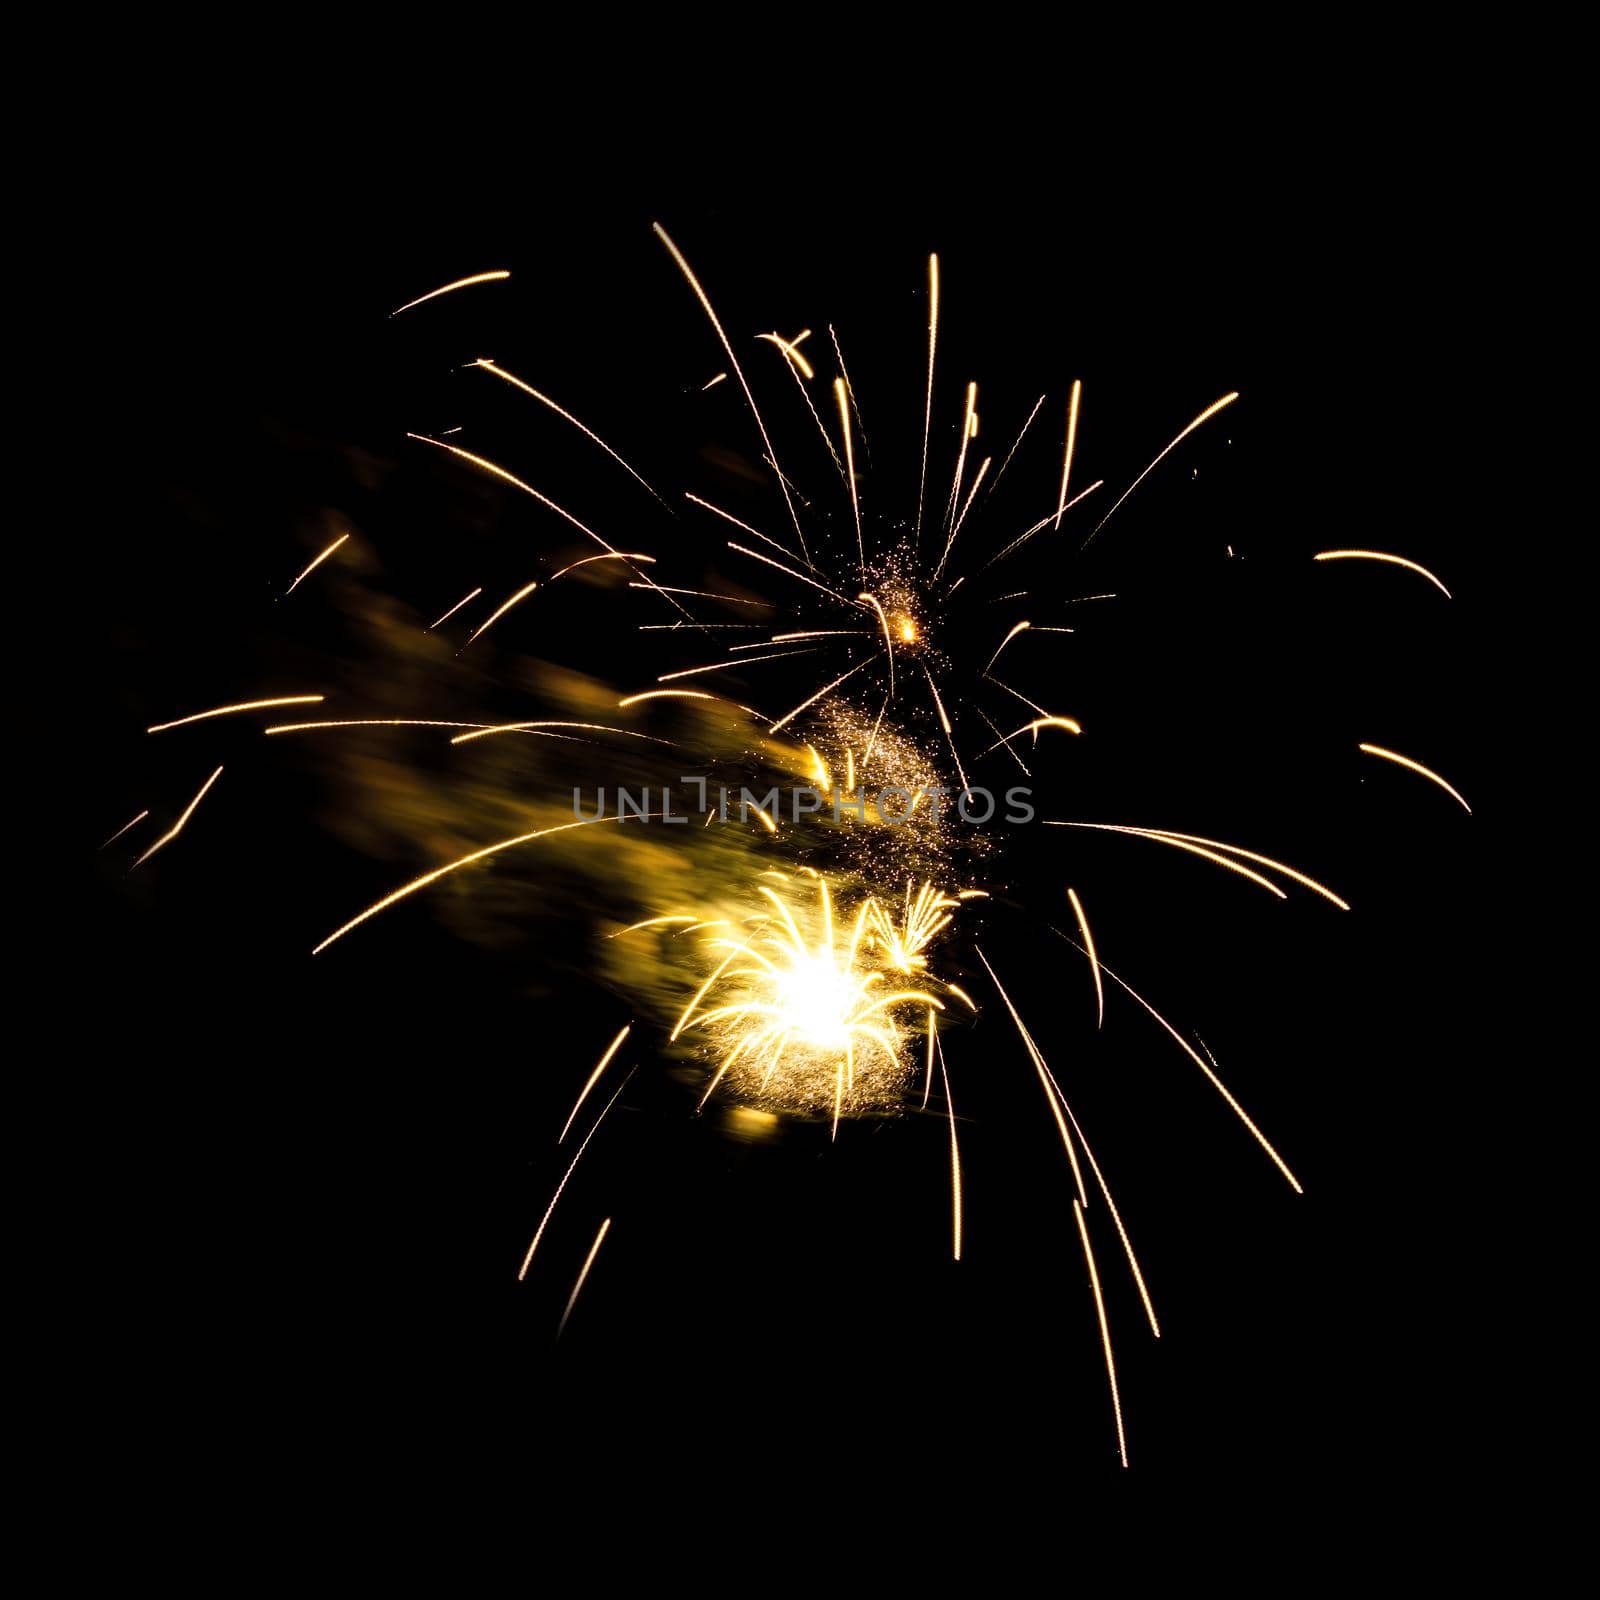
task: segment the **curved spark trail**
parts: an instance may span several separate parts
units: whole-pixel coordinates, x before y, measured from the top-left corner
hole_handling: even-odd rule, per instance
[[[1057,531],[1067,506],[1068,485],[1074,453],[1082,384],[1080,380],[1075,379],[1070,398],[1063,470],[1059,497],[1054,526]]]
[[[557,1332],[558,1339],[563,1335],[587,1278],[611,1225],[612,1219],[608,1217],[603,1221],[579,1274],[565,1308]]]
[[[558,1145],[562,1143],[586,1099],[631,1031],[631,1022],[620,1031],[605,1052],[582,1089],[556,1141]]]
[[[482,283],[507,280],[512,274],[507,270],[491,270],[452,281],[402,305],[389,314],[391,318],[415,307],[457,290]]]
[[[451,607],[424,630],[426,632],[432,631],[440,626],[463,607],[483,592],[481,586],[474,589]]]
[[[611,446],[584,423],[547,396],[489,359],[481,358],[470,364],[496,376],[537,400],[581,432],[614,460],[667,510],[666,502],[642,476]]]
[[[683,255],[661,224],[657,222],[651,226],[672,256],[700,302],[727,354],[731,367],[742,390],[765,447],[767,456],[776,476],[807,564],[811,564],[803,532],[793,502],[788,481],[776,464],[776,455],[751,391],[729,341],[707,295]]]
[[[98,849],[104,850],[150,815],[148,808],[139,813],[110,836]]]
[[[1449,590],[1432,572],[1415,562],[1392,554],[1367,550],[1348,549],[1320,552],[1311,558],[1317,562],[1354,559],[1367,560],[1394,565],[1415,572],[1429,581],[1448,598],[1452,598]]]
[[[1235,391],[1226,395],[1207,408],[1182,430],[1146,467],[1111,508],[1084,542],[1084,549],[1089,545],[1115,513],[1154,469],[1176,446],[1212,417],[1239,398],[1239,392]]]
[[[230,714],[289,705],[321,703],[325,700],[325,695],[317,694],[262,699],[220,706],[174,720],[148,727],[145,731],[152,734]]]
[[[1471,815],[1471,808],[1462,795],[1439,774],[1410,758],[1390,750],[1363,742],[1358,748],[1363,752],[1390,761],[1427,778],[1447,792]]]
[[[517,1275],[518,1281],[523,1281],[552,1214],[572,1174],[582,1157],[588,1145],[634,1074],[631,1068],[585,1136],[558,1184],[534,1235]]]
[[[1075,890],[1069,886],[1067,893],[1077,919],[1093,976],[1097,1005],[1097,1028],[1103,1027],[1104,1015],[1104,993],[1099,964],[1091,931],[1083,906]]]
[[[335,540],[314,558],[310,563],[293,581],[285,592],[285,597],[292,593],[308,576],[327,560],[349,539],[350,535],[346,533]]]
[[[931,407],[934,379],[939,300],[938,254],[931,254],[929,258],[929,339],[924,433],[915,530],[916,541],[920,544],[923,518],[931,425]]]
[[[1122,1465],[1125,1469],[1129,1466],[1111,1341],[1101,1288],[1082,1208],[1075,1200],[1074,1210],[1088,1268],[1103,1345],[1116,1426],[1119,1457]]]

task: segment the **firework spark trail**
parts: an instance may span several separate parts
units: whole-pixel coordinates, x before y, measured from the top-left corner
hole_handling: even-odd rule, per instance
[[[931,407],[934,378],[939,299],[938,259],[936,254],[931,254],[929,260],[929,340],[924,433],[915,532],[915,540],[919,545],[922,528],[931,426]]]
[[[387,718],[368,718],[364,719],[330,719],[270,726],[262,731],[268,736],[317,730],[375,726],[392,727],[421,727],[471,729],[485,728],[491,725],[450,720]]]
[[[457,612],[483,592],[481,586],[474,589],[451,607],[427,627],[424,631],[432,631],[440,626]]]
[[[1103,986],[1098,959],[1092,935],[1084,908],[1075,890],[1068,886],[1067,893],[1077,919],[1093,976],[1097,1005],[1097,1028],[1103,1028],[1104,1012],[1104,999]]]
[[[1181,442],[1212,417],[1239,398],[1239,391],[1231,392],[1209,406],[1190,423],[1161,451],[1139,475],[1085,540],[1083,548],[1087,548],[1112,516],[1162,460]]]
[[[533,580],[514,593],[506,600],[481,624],[467,637],[469,645],[522,600],[535,592],[540,587],[539,580]]]
[[[980,752],[979,760],[994,749],[1003,747],[1024,773],[1031,778],[1031,772],[1012,746],[1011,739],[1016,735],[1008,736],[1002,735],[999,727],[982,707],[974,703],[973,709],[997,737],[997,744],[990,747],[989,751]]]
[[[956,520],[950,536],[952,547],[976,498],[988,469],[992,461],[992,457],[986,457],[981,464],[972,484],[962,510]]]
[[[862,583],[867,582],[859,501],[855,471],[850,422],[850,410],[844,380],[837,377],[834,384],[846,457],[846,472],[852,505],[858,548],[859,569]]]
[[[763,656],[744,656],[736,659],[713,663],[660,675],[656,681],[662,683],[691,676],[775,660],[816,653],[823,647],[817,646],[799,650],[779,652]]]
[[[780,542],[696,494],[685,492],[686,499],[710,511],[774,548],[792,559],[796,559],[794,552]],[[673,591],[678,592],[698,593],[700,591]]]
[[[1041,705],[997,678],[990,677],[986,680],[992,683],[1035,711],[1041,717],[1046,717],[1050,715]]]
[[[1008,557],[1034,536],[1051,526],[1054,520],[1054,512],[1040,519],[986,562],[980,572]],[[1104,485],[1104,480],[1096,480],[1076,495],[1061,508],[1063,512],[1071,510]]]
[[[572,1174],[582,1157],[588,1145],[631,1080],[634,1069],[630,1069],[585,1136],[557,1186],[531,1242],[517,1276],[519,1281],[523,1281],[552,1214]]]
[[[990,488],[990,496],[992,497],[1017,451],[1046,399],[1046,395],[1042,394],[1035,403],[1016,439],[1004,458]]]
[[[1448,793],[1471,815],[1471,808],[1462,795],[1439,774],[1408,757],[1378,746],[1362,743],[1358,748],[1363,752],[1392,762],[1426,777]]]
[[[946,740],[961,783],[963,796],[970,794],[970,786],[964,772],[954,740],[952,723],[946,712],[936,684],[931,672],[926,663],[918,663],[922,665]]]
[[[814,378],[814,371],[799,350],[775,334],[764,334],[757,337],[775,343],[788,359],[786,365],[840,477],[844,479],[845,469],[807,388],[805,380]]]
[[[230,714],[289,705],[320,703],[327,698],[320,694],[311,694],[262,699],[220,706],[174,720],[148,727],[145,732],[152,734]]]
[[[924,1088],[920,1109],[926,1111],[929,1102],[937,1042],[936,1016],[930,1011],[928,1021],[928,1034],[927,1053]]]
[[[1447,598],[1451,598],[1451,592],[1431,571],[1412,561],[1392,554],[1367,550],[1348,549],[1320,552],[1311,558],[1317,562],[1352,559],[1368,560],[1395,565],[1421,575],[1438,588]]]
[[[1153,1017],[1195,1063],[1298,1194],[1304,1194],[1303,1187],[1279,1154],[1221,1080],[1214,1068],[1198,1055],[1183,1036],[1141,995],[1125,980],[1102,962],[1099,969],[1116,983]],[[1058,929],[1051,930],[1081,954],[1088,955],[1082,946]]]
[[[557,1332],[557,1340],[562,1336],[586,1281],[587,1277],[611,1225],[611,1217],[603,1221],[576,1281],[563,1313]]]
[[[350,534],[346,533],[335,540],[314,558],[309,564],[293,581],[285,593],[285,598],[290,594],[314,571],[327,560],[350,538]]]
[[[408,433],[407,437],[445,451],[472,464],[524,492],[596,543],[609,555],[627,558],[601,536],[537,489],[486,458],[427,435]],[[659,588],[646,574],[635,571],[635,575],[649,588],[658,593],[692,623],[693,619],[685,608]]]
[[[463,288],[483,283],[510,279],[511,273],[507,270],[492,270],[453,281],[431,291],[397,308],[389,314],[391,318],[431,300]]]
[[[949,530],[943,550],[932,574],[932,580],[937,581],[948,560],[954,540],[954,529],[951,525],[960,492],[968,446],[973,435],[977,384],[969,381],[962,437],[950,498],[943,520],[944,524]]]
[[[586,1099],[631,1031],[631,1022],[620,1031],[605,1052],[583,1087],[556,1141],[558,1145],[564,1142],[566,1136]]]
[[[609,817],[585,819],[535,830],[494,843],[448,863],[421,876],[379,900],[333,932],[312,950],[313,955],[319,954],[335,941],[392,905],[460,868],[492,856],[504,850],[551,835],[608,822],[617,822],[634,819],[615,814]],[[636,820],[649,820],[647,815]]]
[[[768,732],[775,733],[795,717],[828,694],[849,678],[869,664],[875,658],[870,657],[865,661],[859,663],[835,679],[770,726]]]
[[[940,1070],[946,1101],[951,1147],[953,1225],[953,1259],[959,1263],[961,1257],[962,1235],[962,1183],[954,1106],[940,1043],[938,1050]]]
[[[1098,831],[1111,831],[1162,843],[1210,862],[1249,880],[1280,900],[1287,900],[1287,894],[1269,879],[1227,856],[1193,843],[1149,830],[1118,827],[1111,825],[1084,825],[1098,827]],[[1044,825],[1073,825],[1048,822]]]
[[[1067,821],[1048,821],[1043,825],[1079,828],[1128,834],[1178,846],[1205,846],[1270,868],[1311,890],[1342,910],[1349,911],[1351,905],[1324,885],[1280,861],[1233,844],[1170,830],[1139,829],[1128,826]],[[1274,885],[1234,863],[1222,862],[1265,886],[1283,898],[1282,892]],[[1193,850],[1195,854],[1206,854],[1201,850]]]
[[[1064,1093],[1033,1038],[980,949],[979,955],[1002,997],[1039,1077],[1068,1155],[1078,1190],[1078,1202],[1087,1206],[1087,1196],[1068,1126],[1081,1146],[1115,1226],[1154,1336],[1160,1338],[1160,1328],[1142,1270],[1104,1174]]]
[[[663,593],[688,595],[693,597],[708,598],[726,604],[737,604],[771,609],[771,603],[765,600],[751,599],[710,591],[704,591],[681,587],[659,586],[643,583],[629,583],[628,588],[644,588],[659,587]],[[690,624],[678,622],[663,627],[680,628],[689,625],[705,629],[708,625],[697,622]]]
[[[847,606],[852,605],[842,594],[770,558],[732,541],[728,541],[728,548],[761,562],[826,594]]]
[[[889,687],[889,699],[893,698],[895,690],[894,655],[890,626],[881,602],[872,593],[864,592],[857,596],[858,601],[870,604],[877,613],[883,632],[888,661]]]
[[[1024,620],[1014,625],[1002,640],[983,670],[983,675],[987,676],[990,669],[1010,642],[1022,632],[1028,629],[1031,625],[1030,621]]]
[[[1075,380],[1071,391],[1061,486],[1054,526],[1058,531],[1067,505],[1068,484],[1074,453],[1082,385],[1080,380]]]
[[[1104,1351],[1116,1425],[1119,1456],[1122,1466],[1127,1469],[1128,1460],[1112,1347],[1102,1293],[1082,1207],[1074,1201],[1074,1210],[1091,1282]]]
[[[223,767],[219,765],[201,787],[170,829],[160,837],[133,862],[130,871],[139,866],[179,835],[203,798],[222,773]]]
[[[531,732],[546,729],[576,729],[586,731],[612,733],[674,748],[679,748],[675,741],[609,725],[557,720],[545,720],[493,725],[475,725],[471,731],[454,736],[450,742],[455,746],[482,738],[511,733]]]
[[[597,562],[617,560],[647,564],[656,564],[656,558],[647,554],[632,552],[623,552],[615,554],[601,554],[585,557],[570,563],[552,574],[548,582],[553,582],[580,567]]]
[[[981,949],[974,947],[1001,997],[1017,1029],[1037,1074],[1063,1143],[1072,1169],[1080,1200],[1087,1205],[1087,1195],[1070,1130],[1063,1114],[1065,1100],[1054,1080],[1042,1055],[1016,1008]]]
[[[104,850],[150,815],[147,808],[139,813],[110,836],[98,849]]]
[[[618,707],[623,708],[646,701],[668,698],[676,698],[706,700],[716,700],[718,697],[707,692],[692,690],[657,690],[641,692],[618,701]]]
[[[1003,746],[1010,750],[1010,742],[1026,732],[1033,734],[1033,742],[1036,747],[1038,734],[1041,729],[1050,727],[1063,729],[1074,734],[1082,734],[1081,726],[1073,719],[1054,715],[1046,715],[1033,720],[1007,735],[1000,736],[996,744],[979,753],[980,758]],[[999,730],[990,722],[990,726],[998,735]],[[991,721],[985,716],[986,723]]]
[[[731,367],[744,394],[778,481],[807,565],[811,564],[803,533],[793,502],[787,480],[777,466],[775,452],[751,391],[729,341],[707,295],[686,260],[664,228],[657,222],[652,225],[654,231],[669,251],[700,302],[727,354]]]
[[[580,420],[564,409],[548,396],[535,389],[489,359],[481,358],[469,365],[480,368],[498,377],[534,398],[575,427],[606,453],[626,471],[671,514],[666,502],[642,476],[608,443]]]
[[[787,357],[791,367],[807,380],[814,379],[815,373],[808,360],[798,348],[801,343],[810,336],[811,330],[807,328],[788,341],[774,331],[756,335],[756,339],[772,343]]]
[[[856,430],[860,435],[870,463],[871,458],[870,445],[866,435],[860,411],[844,359],[840,342],[833,326],[829,324],[828,331],[839,366],[856,424]]]

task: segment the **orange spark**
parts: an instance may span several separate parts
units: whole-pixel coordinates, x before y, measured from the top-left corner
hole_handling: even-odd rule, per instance
[[[482,283],[509,279],[511,275],[508,270],[495,270],[481,273],[450,282],[399,307],[389,315],[392,317],[441,296],[466,287]]]
[[[146,728],[146,732],[151,734],[229,714],[286,705],[320,703],[326,698],[321,694],[288,696],[229,704]]]
[[[157,840],[134,861],[132,868],[136,868],[164,846],[179,835],[205,795],[220,776],[223,770],[220,765],[204,783],[171,828]]]
[[[1427,778],[1450,794],[1471,815],[1471,808],[1460,793],[1439,774],[1408,757],[1375,745],[1363,743],[1359,745],[1361,751],[1396,763]]]

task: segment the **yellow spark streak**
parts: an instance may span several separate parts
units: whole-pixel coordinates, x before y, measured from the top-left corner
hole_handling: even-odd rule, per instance
[[[317,721],[271,726],[262,731],[267,736],[324,729],[372,726],[406,727],[480,728],[488,725],[455,721],[424,719],[330,719]]]
[[[809,554],[785,477],[776,464],[776,455],[751,391],[729,341],[707,295],[683,255],[658,221],[652,225],[654,231],[669,251],[700,302],[727,354],[733,371],[742,389],[773,466],[806,562],[810,566]]]
[[[853,455],[849,404],[843,378],[836,378],[834,384],[846,456],[846,470],[854,516],[862,581],[866,582],[864,551],[859,505]]]
[[[508,733],[527,732],[556,728],[606,732],[657,743],[676,748],[673,741],[608,725],[569,721],[544,720],[495,725],[478,725],[471,731],[453,737],[449,743],[456,745],[487,737]]]
[[[778,652],[763,656],[747,656],[677,671],[659,676],[657,681],[663,683],[690,676],[774,660],[814,653],[811,648],[797,651]]]
[[[769,833],[773,834],[777,832],[776,823],[760,805],[749,807]]]
[[[931,424],[931,405],[934,376],[939,298],[939,280],[937,254],[930,254],[929,263],[930,308],[929,319],[929,339],[924,436],[915,533],[915,538],[919,543],[922,526]]]
[[[985,457],[974,479],[966,501],[951,533],[952,545],[959,532],[980,488],[988,468],[992,462],[992,457]]]
[[[1069,886],[1067,892],[1079,924],[1092,972],[1097,1001],[1097,1027],[1103,1027],[1104,1007],[1103,984],[1097,955],[1092,935],[1083,906],[1075,890]]]
[[[715,375],[706,385],[702,386],[701,392],[704,392],[726,380],[727,376],[727,372],[722,372]]]
[[[716,700],[716,696],[703,691],[681,690],[661,690],[649,691],[626,697],[618,702],[619,708],[627,707],[641,702],[663,698],[681,698],[705,700]]]
[[[952,983],[947,983],[945,986],[948,992],[958,996],[975,1014],[978,1008],[967,993],[960,987]]]
[[[941,1077],[946,1097],[951,1146],[953,1221],[953,1259],[959,1262],[961,1258],[962,1228],[962,1185],[954,1107],[940,1044],[938,1048]],[[930,1030],[933,1021],[930,1016]]]
[[[1031,772],[1012,746],[1010,739],[1013,735],[1009,737],[1002,735],[999,727],[981,706],[974,704],[973,709],[997,737],[997,744],[979,753],[979,759],[998,748],[1003,746],[1007,752],[1025,774],[1031,777]]]
[[[1074,453],[1082,384],[1080,380],[1074,380],[1070,399],[1063,470],[1058,506],[1055,518],[1055,529],[1058,530],[1067,504],[1068,485]]]
[[[985,676],[1006,647],[1017,635],[1031,627],[1030,621],[1024,620],[1015,624],[1004,638],[984,669]]]
[[[1210,847],[1273,869],[1323,897],[1342,910],[1351,910],[1350,904],[1318,881],[1277,860],[1229,843],[1170,830],[1126,829],[1113,825],[1077,823],[1047,823],[1051,825],[1098,828],[1109,831],[1128,831],[1168,842],[1180,841]]]
[[[1143,829],[1110,825],[1047,822],[1046,825],[1054,825],[1092,828],[1098,831],[1110,831],[1148,839],[1192,854],[1246,878],[1281,900],[1287,900],[1286,893],[1268,879],[1227,856],[1176,836]]]
[[[930,1096],[936,1046],[936,1016],[930,1011],[928,1019],[929,1024],[924,1092],[921,1105],[921,1110],[926,1110]]]
[[[1282,1158],[1223,1083],[1213,1067],[1200,1057],[1178,1031],[1146,1000],[1115,972],[1102,963],[1100,969],[1142,1006],[1176,1042],[1201,1070],[1298,1194],[1304,1194],[1304,1189]]]
[[[635,561],[647,564],[655,564],[657,558],[643,553],[620,553],[613,555],[604,553],[583,558],[571,563],[554,573],[548,581],[552,583],[557,579],[577,568],[595,562],[614,560]]]
[[[1427,778],[1450,794],[1471,815],[1471,808],[1459,792],[1437,773],[1408,757],[1375,745],[1363,743],[1358,746],[1361,751],[1396,763]]]
[[[1026,724],[1012,733],[1004,736],[994,745],[979,754],[986,755],[1003,744],[1009,750],[1011,740],[1019,737],[1022,732],[1031,732],[1036,746],[1038,730],[1048,727],[1056,727],[1080,736],[1082,732],[1081,726],[1073,719],[1052,715],[1045,715]]]
[[[468,636],[468,644],[477,638],[523,599],[535,592],[539,585],[538,580],[534,580],[512,595],[494,612]]]
[[[1212,417],[1239,398],[1239,391],[1229,393],[1207,408],[1190,423],[1164,448],[1138,476],[1091,533],[1085,541],[1085,546],[1094,539],[1110,518],[1131,495],[1158,464],[1182,441]]]
[[[164,846],[179,835],[201,801],[223,771],[220,765],[205,782],[171,828],[134,861],[132,869],[136,868]]]
[[[952,725],[944,708],[931,672],[926,665],[922,663],[925,676],[928,680],[943,732],[948,736],[952,733]]]
[[[116,841],[149,815],[148,809],[142,811],[120,828],[98,848],[103,850]]]
[[[814,379],[815,372],[806,358],[798,349],[798,344],[811,333],[808,328],[791,340],[785,340],[775,332],[763,333],[756,336],[760,340],[770,342],[779,348],[806,380]]]
[[[716,505],[692,493],[685,492],[686,499],[712,512],[725,520],[738,527],[784,554],[793,558],[793,552],[786,546]],[[691,593],[703,593],[699,591],[680,591]],[[712,596],[716,598],[732,598],[730,597]]]
[[[273,707],[300,704],[321,703],[326,697],[319,694],[264,699],[232,704],[214,708],[182,718],[148,727],[145,732],[151,734],[229,714]]]
[[[891,632],[888,619],[881,604],[875,596],[864,591],[857,596],[858,601],[870,604],[877,613],[882,627],[887,650],[889,671],[889,695],[892,700],[894,693],[894,658]]]
[[[1087,1203],[1086,1191],[1071,1134],[1063,1113],[1065,1102],[1042,1055],[1014,1005],[982,951],[974,946],[1009,1012],[1033,1064],[1064,1145],[1073,1172],[1079,1199]]]
[[[318,555],[311,562],[294,580],[285,592],[285,597],[293,592],[308,576],[337,551],[350,536],[347,532],[334,541]]]
[[[609,555],[627,559],[601,536],[555,502],[524,481],[488,459],[426,435],[407,433],[407,437],[433,446],[465,460],[527,494],[596,543]],[[647,586],[661,594],[683,615],[688,616],[684,608],[673,601],[644,574],[636,574]]]
[[[839,340],[833,327],[830,323],[828,330],[850,401],[851,408],[855,416],[857,431],[861,432],[865,444],[866,438],[859,407],[856,401]]]
[[[563,1334],[587,1277],[611,1224],[609,1216],[603,1221],[581,1270],[568,1301],[556,1333],[558,1340]]]
[[[1054,512],[1039,520],[987,561],[984,570],[1015,552],[1019,547],[1054,522]],[[1096,480],[1069,501],[1062,510],[1070,510],[1104,485],[1104,480]]]
[[[1082,1207],[1074,1201],[1074,1210],[1089,1272],[1104,1350],[1116,1425],[1119,1455],[1122,1466],[1127,1469],[1128,1462],[1122,1416],[1110,1335],[1100,1284]]]
[[[865,630],[809,630],[775,635],[765,643],[771,644],[826,637],[867,637]],[[733,647],[736,648],[761,648],[761,645]]]
[[[489,372],[534,398],[575,427],[606,453],[664,506],[665,503],[649,483],[601,437],[581,421],[547,396],[513,375],[490,360],[481,358],[472,364]]]
[[[973,889],[958,891],[956,897],[959,901],[977,898],[990,898],[989,892]]]
[[[1432,572],[1418,564],[1407,559],[1391,554],[1367,550],[1350,549],[1321,552],[1313,556],[1313,560],[1318,562],[1347,559],[1364,559],[1396,565],[1419,574],[1435,585],[1447,598],[1451,598],[1450,592]]]
[[[632,1076],[631,1070],[601,1112],[580,1145],[557,1187],[534,1235],[518,1273],[518,1281],[523,1281],[536,1250],[552,1214],[566,1185],[587,1147]]]
[[[769,733],[775,733],[795,717],[829,693],[870,662],[870,658],[853,667],[825,686],[769,727]]]
[[[558,1137],[558,1145],[564,1142],[565,1137],[583,1104],[631,1030],[631,1022],[621,1030],[607,1049],[583,1087]]]
[[[962,437],[952,489],[944,519],[945,525],[949,527],[954,516],[962,481],[967,450],[972,434],[972,427],[977,388],[976,382],[970,382],[968,386],[966,412],[962,430]],[[954,540],[954,528],[951,527],[942,554],[932,574],[936,581],[947,562]]]
[[[1030,413],[1017,437],[1002,463],[991,488],[991,495],[996,490],[1012,459],[1046,399],[1046,395],[1041,394]]]
[[[464,606],[483,592],[481,585],[469,593],[428,626],[424,631],[432,631],[440,626]]]
[[[586,819],[535,830],[494,843],[448,863],[421,876],[379,900],[331,934],[310,952],[315,956],[350,931],[402,899],[458,869],[518,845],[551,835],[606,822],[617,822],[625,819],[614,814],[610,817]]]
[[[843,595],[770,558],[748,549],[732,541],[728,541],[729,548],[766,564],[838,600],[845,605],[851,604]]]
[[[488,282],[505,280],[512,276],[508,270],[495,270],[469,276],[446,284],[397,308],[389,314],[392,317],[441,296],[466,287]]]

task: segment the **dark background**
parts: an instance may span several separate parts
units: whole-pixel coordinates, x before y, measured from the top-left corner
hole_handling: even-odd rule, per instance
[[[1082,1482],[1280,1497],[1312,1517],[1400,1515],[1413,1480],[1470,1476],[1492,1422],[1507,1224],[1495,1206],[1487,847],[1496,784],[1483,729],[1495,615],[1492,511],[1463,485],[1478,374],[1456,331],[1469,294],[1441,273],[1462,228],[1452,173],[1416,184],[1360,146],[1272,144],[1248,126],[1211,140],[1179,174],[1138,145],[1056,184],[1053,143],[996,141],[987,166],[907,174],[894,142],[864,137],[836,183],[801,162],[749,173],[698,143],[585,161],[527,134],[526,156],[350,130],[333,146],[164,139],[118,169],[100,214],[117,288],[96,315],[95,448],[70,496],[79,641],[98,690],[76,726],[93,782],[71,796],[84,853],[154,795],[174,808],[218,760],[230,768],[183,838],[133,880],[108,856],[87,861],[72,965],[94,976],[63,1017],[73,1043],[61,1189],[69,1269],[94,1283],[68,1334],[98,1459],[114,1481],[156,1469],[178,1495],[225,1515],[265,1484],[307,1506],[539,1483],[697,1518],[734,1504],[809,1518],[915,1516],[928,1495],[962,1521],[1059,1510]],[[459,362],[488,353],[570,405],[668,491],[694,481],[704,445],[751,450],[729,383],[714,413],[693,391],[726,361],[649,225],[659,218],[689,255],[775,412],[793,387],[748,344],[758,330],[839,327],[888,503],[916,487],[928,250],[942,255],[941,399],[978,377],[991,447],[1050,391],[1001,528],[1023,527],[1053,500],[1065,388],[1085,380],[1077,476],[1117,494],[1186,420],[1229,388],[1245,397],[1162,465],[1101,536],[1090,565],[1030,551],[1033,583],[1127,596],[1026,672],[1095,736],[1040,767],[1041,814],[1139,822],[1238,840],[1292,861],[1345,893],[1352,915],[1300,894],[1287,905],[1155,845],[1066,833],[1024,839],[980,935],[1077,1104],[1135,1239],[1164,1329],[1152,1346],[1111,1235],[1098,1235],[1134,1472],[1120,1481],[1097,1336],[1056,1133],[995,996],[950,1050],[966,1183],[966,1259],[949,1263],[947,1128],[931,1115],[745,1145],[641,1065],[563,1200],[527,1284],[514,1271],[563,1165],[552,1135],[626,1001],[539,978],[539,946],[472,947],[414,901],[312,963],[315,940],[410,872],[318,842],[302,772],[275,770],[242,730],[218,724],[178,766],[150,757],[145,723],[248,692],[286,658],[270,596],[315,552],[321,515],[348,519],[419,613],[465,592],[459,529],[493,534],[508,589],[549,522],[402,438],[466,422],[489,456],[546,468],[607,535],[638,508],[564,436]],[[1063,885],[1084,894],[1105,959],[1220,1056],[1225,1078],[1306,1184],[1297,1198],[1167,1037],[1113,993],[1102,1038],[1074,952],[1027,930],[1070,923]],[[617,667],[579,608],[549,622],[539,653]],[[1440,573],[1454,599],[1392,568],[1309,563],[1319,548],[1393,549]],[[442,281],[497,266],[515,275],[391,322],[385,312]],[[1355,751],[1365,739],[1443,770],[1476,809]],[[601,1216],[614,1227],[561,1347],[551,1336]]]

